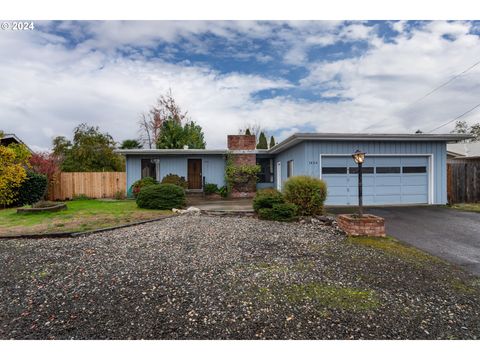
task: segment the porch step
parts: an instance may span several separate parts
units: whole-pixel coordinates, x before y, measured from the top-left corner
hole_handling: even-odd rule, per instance
[[[250,210],[201,210],[201,214],[213,216],[237,216],[252,217],[255,215],[254,211]]]

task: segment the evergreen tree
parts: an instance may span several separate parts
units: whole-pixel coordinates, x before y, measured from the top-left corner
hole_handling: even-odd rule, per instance
[[[248,127],[245,132],[245,135],[251,135],[250,129]]]
[[[271,135],[270,140],[269,148],[273,148],[271,147],[275,146],[276,143],[274,137],[272,136]]]
[[[257,144],[256,148],[259,149],[268,149],[268,145],[266,137],[264,133],[262,131],[259,136],[258,144]]]

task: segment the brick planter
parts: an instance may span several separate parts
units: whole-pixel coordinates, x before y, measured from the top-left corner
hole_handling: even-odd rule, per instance
[[[342,214],[337,216],[337,222],[339,227],[349,235],[360,236],[368,236],[385,237],[385,223],[384,218],[373,215],[367,214],[363,215],[363,217],[358,217],[357,215],[349,214]]]

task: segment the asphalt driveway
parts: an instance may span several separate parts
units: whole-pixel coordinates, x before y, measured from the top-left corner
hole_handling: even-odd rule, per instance
[[[460,266],[475,274],[480,276],[480,213],[466,212],[443,207],[429,206],[419,206],[417,207],[396,207],[368,208],[369,212],[385,218],[387,234],[395,237],[400,240]]]

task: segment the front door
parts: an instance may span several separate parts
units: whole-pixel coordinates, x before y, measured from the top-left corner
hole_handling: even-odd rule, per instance
[[[188,188],[191,189],[202,189],[202,160],[200,159],[188,159],[188,175],[187,173],[188,181]]]

